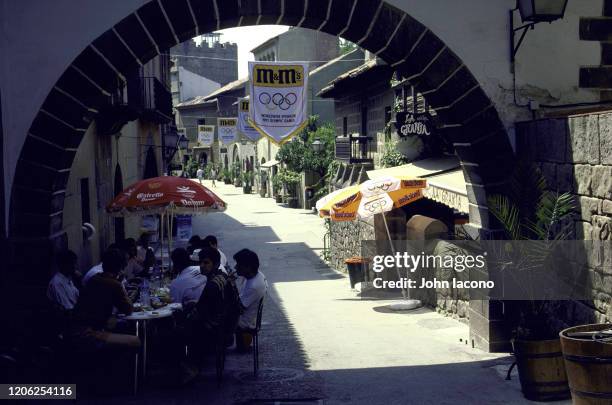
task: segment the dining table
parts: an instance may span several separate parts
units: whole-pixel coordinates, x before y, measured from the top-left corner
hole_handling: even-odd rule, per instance
[[[120,315],[119,318],[134,323],[135,335],[141,339],[141,367],[139,367],[139,356],[137,353],[135,360],[134,383],[134,393],[137,393],[139,381],[144,382],[146,378],[147,364],[147,337],[148,323],[155,320],[166,318],[173,316],[174,312],[182,310],[182,304],[178,303],[171,303],[159,308],[148,310],[142,310],[140,306],[136,304],[136,309],[131,315]],[[139,373],[139,369],[143,370]]]

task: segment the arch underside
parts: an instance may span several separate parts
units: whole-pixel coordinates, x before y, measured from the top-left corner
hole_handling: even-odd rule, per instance
[[[10,236],[12,244],[11,267],[38,266],[47,261],[53,250],[66,244],[66,238],[62,229],[62,213],[66,186],[76,151],[89,125],[110,102],[110,96],[121,82],[158,53],[197,35],[220,29],[248,25],[279,24],[314,29],[345,38],[374,53],[400,72],[425,96],[444,124],[441,130],[444,137],[453,143],[466,175],[470,205],[470,222],[486,230],[489,226],[485,192],[490,193],[500,189],[513,163],[513,154],[503,125],[493,104],[463,62],[433,32],[401,10],[381,1],[361,0],[309,0],[302,2],[290,0],[161,0],[149,2],[101,35],[80,54],[63,73],[46,99],[31,126],[18,162],[11,195]],[[32,249],[38,249],[38,254],[31,254]]]

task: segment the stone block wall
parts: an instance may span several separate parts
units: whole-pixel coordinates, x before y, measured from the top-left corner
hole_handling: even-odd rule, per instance
[[[342,222],[331,222],[331,257],[329,263],[333,268],[339,271],[346,272],[346,265],[343,261],[347,258],[361,255],[361,240],[375,240],[375,229],[373,219],[367,222],[358,221]]]
[[[538,164],[547,180],[548,187],[554,191],[569,192],[574,196],[576,208],[572,220],[572,231],[574,237],[579,240],[612,241],[612,111],[574,116],[546,119],[520,123],[516,125],[517,141],[517,151],[519,158],[532,161]],[[612,322],[612,269],[608,263],[590,261],[590,269],[593,293],[591,302],[574,302],[568,305],[568,318],[575,322]]]

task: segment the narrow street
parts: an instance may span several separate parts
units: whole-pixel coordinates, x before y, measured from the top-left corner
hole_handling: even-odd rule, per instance
[[[149,387],[135,402],[145,399],[147,403],[185,403],[189,400],[200,399],[212,404],[291,402],[337,404],[520,404],[531,403],[522,398],[516,369],[511,382],[504,379],[511,361],[508,355],[484,353],[465,344],[468,333],[468,326],[427,309],[406,313],[388,313],[383,310],[384,301],[361,300],[350,288],[347,277],[328,268],[319,258],[324,230],[321,220],[309,211],[285,208],[271,199],[254,194],[244,195],[241,189],[219,183],[215,189],[207,180],[206,185],[218,193],[228,204],[228,211],[194,218],[193,231],[199,235],[214,234],[219,238],[219,245],[233,266],[232,254],[245,246],[257,252],[270,287],[269,298],[265,303],[260,347],[261,367],[259,380],[252,380],[252,355],[228,353],[225,378],[221,388],[216,388],[212,364],[193,386],[165,393]]]

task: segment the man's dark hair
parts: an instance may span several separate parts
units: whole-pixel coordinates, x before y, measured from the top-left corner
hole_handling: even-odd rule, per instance
[[[203,244],[206,248],[206,246],[211,246],[211,248],[214,244],[216,246],[218,243],[217,238],[213,235],[207,235],[203,240]]]
[[[220,254],[217,249],[215,249],[211,247],[205,247],[200,250],[199,254],[199,258],[200,262],[207,258],[211,260],[213,264],[217,267],[220,265]]]
[[[177,270],[182,270],[190,265],[190,260],[189,255],[186,249],[182,248],[177,248],[172,251],[171,255],[171,259],[174,265]]]
[[[66,269],[72,270],[74,266],[78,259],[77,255],[73,251],[69,250],[64,250],[57,255],[56,262],[58,267],[60,271]]]
[[[253,269],[257,272],[259,265],[259,261],[258,257],[256,253],[248,249],[242,249],[233,255],[234,260],[239,263],[245,264]]]
[[[188,242],[191,245],[197,245],[201,240],[199,236],[197,235],[195,235],[191,237]]]
[[[103,255],[102,260],[102,267],[104,272],[108,272],[113,274],[117,274],[124,269],[127,264],[125,253],[121,250],[116,248],[112,248],[107,250]]]

